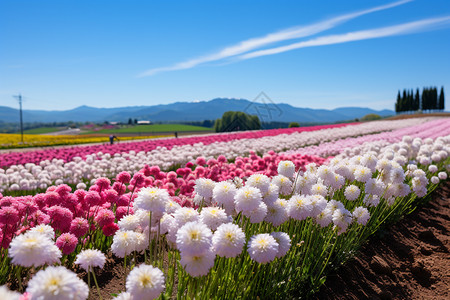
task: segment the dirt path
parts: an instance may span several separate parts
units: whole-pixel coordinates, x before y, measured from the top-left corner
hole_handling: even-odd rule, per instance
[[[433,194],[433,200],[423,207],[414,212],[390,228],[373,237],[361,250],[357,257],[349,261],[336,272],[329,276],[325,284],[315,296],[314,299],[450,299],[450,180]]]

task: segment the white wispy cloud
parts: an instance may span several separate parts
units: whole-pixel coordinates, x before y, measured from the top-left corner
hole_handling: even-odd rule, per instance
[[[450,23],[450,16],[426,19],[387,27],[358,31],[341,34],[325,36],[284,46],[251,52],[246,54],[241,55],[236,59],[243,60],[258,57],[277,54],[297,49],[316,46],[320,46],[343,43],[362,40],[378,38],[411,33],[423,30],[431,29],[436,26],[445,25]]]
[[[158,73],[163,72],[186,69],[192,68],[198,65],[205,63],[217,61],[242,54],[277,42],[306,37],[319,33],[332,28],[356,18],[367,14],[395,7],[413,1],[411,0],[403,0],[348,14],[343,15],[305,26],[292,27],[284,30],[268,34],[262,37],[259,37],[246,40],[225,48],[215,53],[175,64],[171,66],[148,69],[137,76],[142,77],[154,75]]]

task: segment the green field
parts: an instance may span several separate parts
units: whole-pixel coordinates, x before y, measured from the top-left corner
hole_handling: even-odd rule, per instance
[[[24,130],[24,134],[42,134],[56,132],[61,130],[61,128],[55,127],[39,127],[41,128],[37,128],[26,130]]]
[[[156,124],[152,125],[147,125],[125,126],[121,127],[123,128],[113,129],[106,129],[95,131],[90,131],[81,133],[84,134],[96,134],[103,133],[108,134],[113,133],[111,134],[122,133],[147,133],[170,132],[180,132],[203,131],[213,131],[213,129],[211,128],[197,126],[178,124]]]

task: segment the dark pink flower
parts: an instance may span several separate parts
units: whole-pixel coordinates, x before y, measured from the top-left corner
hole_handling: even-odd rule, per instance
[[[102,228],[102,230],[105,236],[112,236],[119,230],[119,226],[115,223],[111,223],[106,225]]]
[[[99,227],[102,227],[110,223],[114,222],[115,217],[113,212],[111,210],[101,208],[97,213],[94,219],[99,225]]]
[[[131,178],[131,176],[129,172],[123,171],[124,172],[120,172],[116,177],[116,181],[120,182],[121,183],[126,184],[130,182]]]
[[[2,207],[0,210],[0,224],[13,225],[17,224],[17,223],[19,220],[19,214],[18,210],[13,207],[8,206],[6,207]]]
[[[57,238],[56,242],[56,246],[60,249],[61,249],[63,254],[67,255],[73,252],[75,249],[78,243],[78,239],[77,238],[74,234],[68,233],[63,233]]]
[[[121,218],[126,215],[129,214],[133,214],[134,212],[133,208],[131,207],[128,208],[127,206],[120,206],[116,208],[116,217],[117,221],[120,221]],[[128,210],[128,213],[127,212]]]
[[[52,227],[61,231],[62,232],[66,232],[69,230],[71,222],[73,218],[73,214],[69,209],[59,206],[55,205],[57,206],[53,206],[48,209],[48,214],[50,217],[52,221]]]
[[[55,189],[55,192],[59,194],[62,197],[68,196],[66,195],[69,194],[72,190],[68,185],[64,184],[60,185]]]
[[[89,229],[89,225],[87,220],[83,218],[79,217],[74,219],[73,219],[70,225],[70,229],[69,232],[73,234],[78,238],[83,236],[87,233]]]
[[[104,177],[99,177],[101,178],[96,179],[95,184],[102,190],[108,189],[111,183],[109,179]]]
[[[85,196],[85,201],[91,206],[100,205],[102,204],[102,200],[98,192],[94,191],[89,191]]]

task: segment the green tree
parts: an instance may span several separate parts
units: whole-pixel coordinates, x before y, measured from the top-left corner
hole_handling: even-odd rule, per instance
[[[261,129],[261,123],[257,115],[249,115],[243,112],[228,111],[223,114],[222,119],[217,119],[214,125],[215,132],[243,131],[241,130],[256,130]]]
[[[442,111],[445,109],[445,105],[444,90],[442,85],[440,92],[439,98],[438,109]]]
[[[288,127],[290,128],[299,127],[300,127],[300,124],[297,122],[291,122]]]
[[[370,121],[379,120],[383,118],[377,114],[369,114],[365,115],[365,116],[361,118],[361,121]]]
[[[420,109],[420,93],[418,88],[417,88],[414,101],[414,110],[417,111]]]
[[[395,105],[395,112],[398,114],[400,111],[400,105],[401,99],[400,90],[399,90],[397,95],[397,99]]]
[[[133,122],[132,118],[129,118],[128,123],[128,125],[132,125],[133,123]]]

